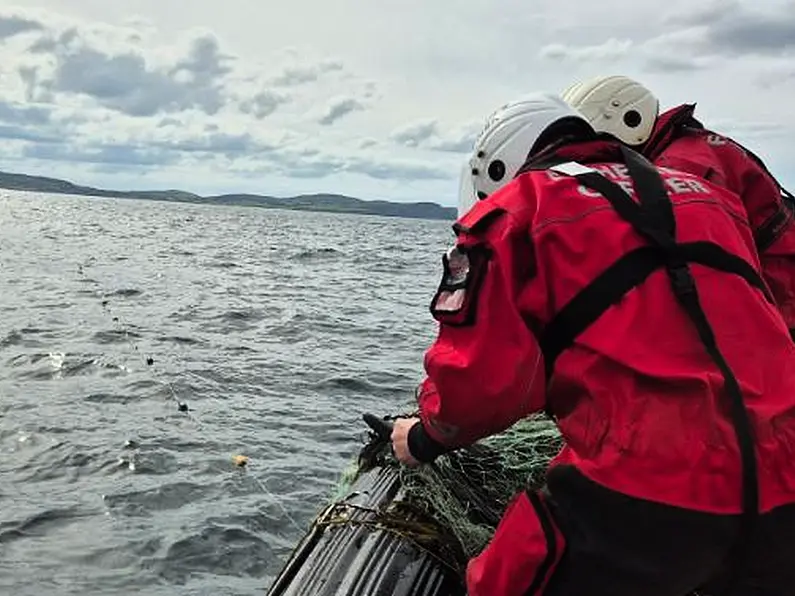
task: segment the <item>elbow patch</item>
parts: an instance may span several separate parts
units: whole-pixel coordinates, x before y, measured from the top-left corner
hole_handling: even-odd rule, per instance
[[[451,249],[442,257],[443,267],[442,279],[432,300],[430,308],[432,316],[441,323],[454,326],[463,326],[472,325],[475,321],[478,297],[488,267],[489,253],[485,246],[479,245],[465,249],[457,245]]]

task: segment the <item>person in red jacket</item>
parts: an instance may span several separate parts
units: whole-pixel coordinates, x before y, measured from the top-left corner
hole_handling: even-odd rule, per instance
[[[707,129],[694,117],[695,104],[684,104],[659,115],[659,102],[652,92],[639,82],[628,77],[614,75],[598,77],[573,84],[563,92],[562,99],[581,113],[597,131],[609,133],[639,151],[656,164],[695,174],[730,190],[741,197],[750,220],[761,260],[763,274],[792,333],[795,338],[795,203],[795,197],[780,185],[757,156],[731,139]]]
[[[475,203],[455,222],[456,244],[443,258],[443,276],[430,308],[440,330],[425,356],[426,377],[418,390],[419,418],[397,419],[392,435],[393,451],[404,464],[417,465],[501,431],[534,412],[546,411],[556,422],[566,445],[550,465],[544,490],[519,492],[507,508],[490,543],[466,568],[468,596],[546,595],[683,596],[700,587],[738,587],[738,594],[791,595],[795,582],[795,345],[760,273],[759,259],[743,204],[735,194],[690,173],[659,167],[611,137],[600,136],[558,96],[538,95],[502,107],[489,120],[470,161],[464,201]]]

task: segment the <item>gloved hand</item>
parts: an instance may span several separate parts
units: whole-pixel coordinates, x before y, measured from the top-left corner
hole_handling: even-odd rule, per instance
[[[409,448],[409,432],[414,425],[420,423],[420,418],[398,418],[394,420],[391,438],[393,451],[396,458],[404,464],[410,467],[415,467],[420,463],[412,454]]]

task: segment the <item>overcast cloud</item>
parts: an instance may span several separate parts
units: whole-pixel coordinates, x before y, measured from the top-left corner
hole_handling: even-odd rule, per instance
[[[454,4],[425,1],[293,0],[288,3],[246,0],[191,0],[190,10],[178,10],[170,1],[134,0],[116,3],[93,0],[33,0],[24,8],[0,1],[0,148],[5,170],[62,177],[80,183],[119,188],[178,188],[201,193],[242,191],[282,195],[309,192],[338,192],[366,198],[433,201],[454,205],[459,166],[486,116],[495,107],[530,90],[559,91],[580,78],[617,72],[637,77],[657,91],[665,107],[696,101],[703,122],[751,146],[783,181],[793,186],[795,115],[795,3],[769,0],[701,2],[670,1],[660,5],[620,0],[560,3],[552,0],[460,0]]]

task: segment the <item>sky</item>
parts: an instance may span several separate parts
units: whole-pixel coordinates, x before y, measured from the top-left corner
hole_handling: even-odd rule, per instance
[[[760,155],[786,187],[795,185],[795,1],[751,0],[638,2],[633,0],[461,0],[437,2],[426,0],[191,0],[181,3],[170,0],[27,0],[25,6],[0,2],[0,170],[64,178],[80,184],[127,190],[176,188],[202,194],[245,192],[282,196],[319,192],[338,193],[363,198],[456,204],[459,170],[488,114],[500,105],[531,91],[560,92],[573,82],[603,74],[624,74],[638,79],[656,92],[664,109],[687,102],[697,102],[696,116],[708,127],[737,139]]]

